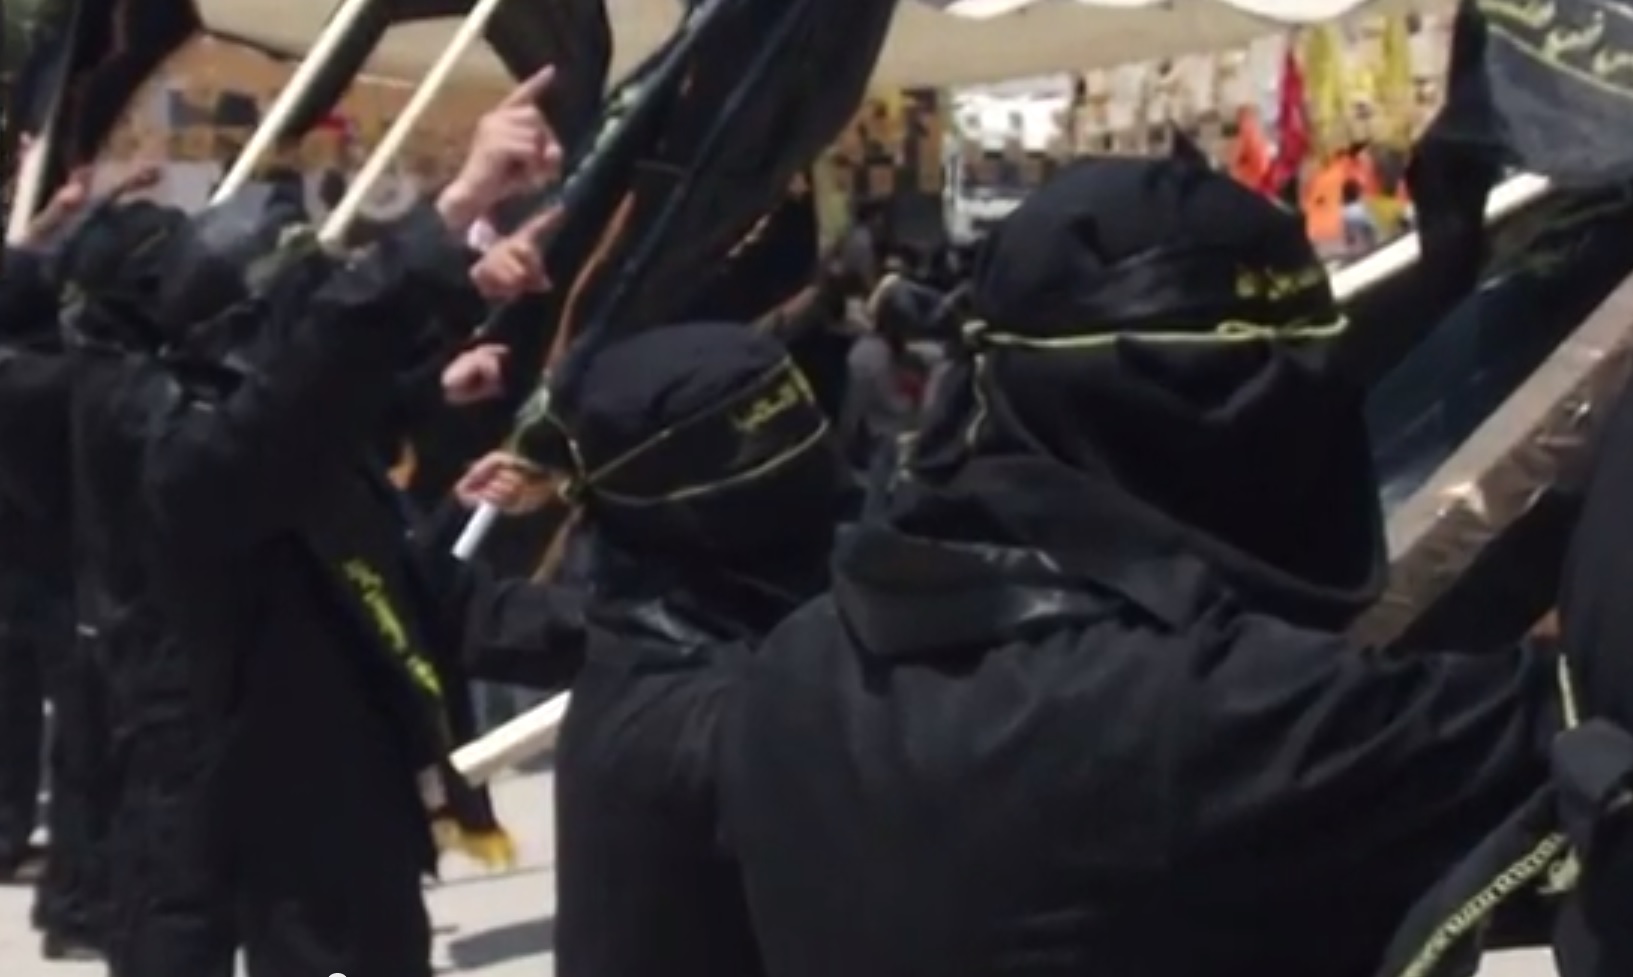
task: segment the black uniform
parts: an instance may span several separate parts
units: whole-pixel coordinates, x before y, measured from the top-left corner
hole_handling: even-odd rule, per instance
[[[39,853],[29,840],[37,823],[44,721],[43,642],[33,613],[45,596],[32,568],[8,553],[8,558],[0,558],[0,745],[0,852],[0,881],[14,880],[38,862]],[[17,540],[31,529],[17,511],[0,498],[0,533],[8,540]]]
[[[55,334],[51,299],[32,254],[8,251],[4,284],[0,285],[0,404],[12,415],[0,423],[9,439],[0,446],[0,535],[8,542],[0,556],[0,878],[9,878],[35,857],[29,841],[37,822],[43,740],[45,687],[42,671],[51,652],[60,653],[62,641],[52,642],[51,626],[63,617],[61,575],[51,563],[66,560],[65,551],[51,552],[51,532],[37,522],[42,514],[31,507],[36,500],[22,495],[37,463],[19,440],[27,432],[23,419],[40,381],[41,359],[32,347]]]
[[[64,312],[73,391],[68,412],[72,480],[70,492],[78,644],[93,668],[108,733],[106,761],[98,786],[108,813],[105,840],[107,882],[104,945],[110,971],[117,977],[139,977],[175,972],[230,976],[237,947],[228,892],[211,871],[201,793],[213,733],[195,703],[196,671],[179,655],[152,600],[138,551],[142,511],[132,487],[138,476],[122,428],[107,424],[108,405],[121,403],[163,340],[154,323],[159,264],[167,240],[188,222],[181,211],[147,204],[98,207],[61,246],[58,265],[77,298]],[[139,414],[120,421],[140,426]]]
[[[1376,494],[1358,403],[1319,367],[1325,341],[1342,326],[1299,219],[1192,161],[1089,160],[1064,171],[994,232],[975,273],[964,349],[897,481],[883,521],[840,542],[832,594],[812,603],[766,639],[723,731],[723,806],[728,836],[744,865],[753,917],[773,977],[987,977],[1004,974],[1122,977],[1366,977],[1404,914],[1429,883],[1541,782],[1559,717],[1553,661],[1531,652],[1403,658],[1346,644],[1340,629],[1377,595],[1384,571]]]
[[[29,684],[42,688],[54,706],[48,761],[52,792],[46,815],[52,850],[36,897],[35,924],[46,932],[46,956],[78,955],[101,943],[106,896],[106,861],[103,856],[109,811],[106,727],[98,672],[72,630],[71,474],[68,443],[72,369],[61,346],[56,317],[56,298],[34,254],[13,251],[6,257],[5,342],[0,351],[0,507],[6,514],[7,555],[26,576],[19,609],[27,618],[19,630],[30,654],[12,661]],[[38,785],[38,720],[4,734],[8,757],[17,763],[14,788],[20,801],[25,790],[30,804]]]
[[[0,558],[0,878],[10,878],[33,854],[28,840],[36,825],[42,743],[44,688],[41,672],[44,638],[39,617],[51,589],[40,577],[38,532],[16,491],[30,460],[10,452],[0,462],[12,472],[0,471],[0,533],[9,542]],[[0,380],[6,387],[0,394],[14,413],[28,396],[17,387],[33,384],[36,362],[26,345],[54,331],[49,292],[40,278],[33,254],[7,249],[5,278],[0,283]],[[47,310],[40,321],[41,305]]]
[[[227,905],[254,977],[337,973],[405,977],[429,973],[429,927],[420,893],[420,877],[435,867],[427,810],[442,800],[435,768],[447,752],[440,686],[412,597],[398,501],[364,458],[392,397],[401,354],[457,260],[437,218],[418,212],[368,254],[335,271],[314,255],[310,292],[289,308],[251,308],[242,366],[129,352],[130,342],[99,342],[95,328],[165,330],[129,306],[81,318],[86,382],[76,403],[76,445],[90,492],[87,532],[98,544],[101,639],[111,657],[141,654],[165,697],[143,696],[136,721],[170,725],[182,763],[168,793],[156,767],[137,778],[151,786],[148,830],[131,829],[122,861],[158,872],[126,891],[148,906],[118,938],[144,966],[199,974],[188,959],[167,960],[168,946],[184,957],[205,945],[187,935],[213,924],[181,893],[200,891],[188,876],[202,871]],[[191,709],[165,714],[171,691],[184,694]],[[168,891],[187,904],[163,912]]]
[[[557,971],[565,977],[751,977],[762,972],[735,864],[719,847],[714,764],[718,716],[753,645],[782,617],[824,586],[834,520],[844,502],[842,466],[810,390],[779,343],[735,324],[665,327],[572,362],[558,374],[551,421],[540,423],[526,442],[539,461],[572,471],[592,536],[585,666],[574,682],[557,755]]]

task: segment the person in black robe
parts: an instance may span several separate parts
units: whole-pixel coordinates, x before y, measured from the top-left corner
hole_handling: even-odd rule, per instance
[[[547,469],[568,474],[568,494],[580,503],[579,531],[590,534],[585,665],[574,681],[556,755],[556,971],[563,976],[751,977],[762,972],[736,865],[719,847],[714,772],[717,719],[744,660],[783,617],[824,587],[834,525],[850,503],[847,473],[825,416],[783,344],[742,324],[696,323],[661,327],[570,358],[555,377],[548,415],[536,419],[521,442],[523,453]],[[462,482],[462,491],[513,501],[515,460],[490,455]]]
[[[71,320],[78,347],[73,440],[82,487],[77,527],[97,549],[86,557],[97,579],[81,613],[94,621],[104,657],[132,666],[120,671],[128,749],[122,759],[115,916],[109,943],[117,973],[202,974],[230,968],[233,943],[241,945],[252,977],[319,974],[429,976],[430,932],[419,881],[437,867],[433,824],[465,820],[473,794],[446,764],[457,724],[435,648],[436,615],[419,586],[399,499],[372,452],[397,396],[401,369],[433,316],[463,302],[481,316],[467,279],[463,229],[517,179],[533,179],[551,140],[531,101],[536,81],[483,119],[466,168],[432,206],[421,204],[363,252],[336,259],[314,249],[255,256],[276,227],[236,213],[237,197],[193,221],[157,208],[114,213],[113,286],[91,289]],[[219,893],[213,913],[196,904],[205,891]]]
[[[1542,782],[1561,710],[1554,658],[1532,650],[1402,656],[1349,643],[1342,629],[1378,596],[1386,570],[1377,495],[1358,396],[1322,362],[1344,323],[1299,218],[1192,159],[1088,159],[1065,169],[1018,208],[988,239],[974,270],[959,352],[883,502],[882,517],[839,542],[832,591],[793,616],[764,641],[722,723],[722,809],[727,839],[744,867],[751,911],[772,977],[979,977],[1091,973],[1108,977],[1367,977],[1403,916],[1427,886]]]
[[[22,444],[0,446],[0,536],[9,541],[0,555],[0,881],[31,883],[43,873],[43,852],[30,839],[37,824],[43,742],[45,686],[43,673],[51,656],[61,652],[61,641],[50,641],[50,620],[65,617],[60,604],[68,594],[60,571],[67,553],[52,549],[49,530],[39,523],[38,501],[23,487],[35,462]],[[55,334],[55,301],[32,252],[7,249],[5,278],[0,281],[0,401],[13,415],[0,423],[21,436],[26,430],[16,411],[30,406],[33,390],[41,384],[42,358],[33,347],[49,342]]]
[[[112,806],[107,838],[109,893],[105,947],[110,970],[121,977],[178,972],[224,977],[232,973],[238,944],[231,893],[212,863],[205,801],[201,799],[220,729],[200,693],[211,668],[185,656],[154,593],[143,555],[145,526],[140,497],[130,490],[140,477],[138,433],[146,419],[131,392],[166,375],[167,330],[184,298],[196,309],[225,292],[223,268],[195,260],[190,268],[167,267],[166,249],[189,230],[189,217],[177,209],[142,203],[99,208],[63,247],[64,278],[76,299],[65,315],[73,374],[70,447],[74,477],[71,498],[80,639],[101,669],[112,736],[106,789]]]
[[[27,247],[7,252],[0,304],[0,518],[5,521],[6,554],[11,569],[23,578],[18,617],[8,622],[20,644],[7,649],[8,716],[3,742],[15,812],[31,812],[39,788],[40,694],[50,698],[53,710],[46,756],[51,788],[45,816],[50,842],[49,856],[37,881],[33,922],[43,932],[42,956],[54,960],[95,958],[102,944],[107,883],[103,850],[109,812],[107,734],[99,670],[73,634],[72,604],[71,475],[68,452],[71,369],[57,323],[58,300],[47,249]],[[26,839],[34,817],[13,814],[7,834],[12,840]],[[10,698],[20,685],[26,687],[26,697]]]
[[[383,643],[374,655],[371,607],[389,613],[404,587],[383,581],[400,541],[388,488],[325,475],[325,464],[364,469],[371,431],[351,416],[371,416],[394,375],[387,321],[407,334],[417,293],[380,269],[385,255],[334,276],[304,305],[299,334],[266,338],[278,360],[241,373],[209,361],[136,350],[127,329],[161,331],[165,324],[139,321],[131,308],[83,308],[73,323],[81,346],[75,377],[76,527],[85,540],[81,611],[109,668],[118,746],[118,813],[111,842],[114,908],[109,937],[109,959],[118,974],[229,973],[241,942],[252,974],[428,972],[429,934],[419,893],[419,875],[435,866],[427,812],[418,802],[410,756],[434,765],[436,724]],[[423,214],[417,226],[399,231],[411,256],[435,251],[440,225]],[[414,624],[398,622],[390,633],[411,641]],[[287,471],[254,467],[262,458],[288,465]]]

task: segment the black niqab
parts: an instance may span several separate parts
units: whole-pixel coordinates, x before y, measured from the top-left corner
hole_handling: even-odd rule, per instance
[[[696,323],[664,327],[569,357],[554,388],[547,422],[528,424],[524,453],[547,467],[568,471],[599,532],[640,552],[663,551],[686,563],[702,559],[742,568],[821,563],[807,558],[811,547],[828,545],[845,478],[825,417],[781,342],[739,324]]]
[[[965,352],[943,384],[908,466],[912,477],[893,505],[903,531],[911,532],[930,495],[957,491],[962,469],[984,459],[1035,458],[1085,486],[1084,497],[1116,498],[1127,519],[1181,540],[1262,606],[1306,623],[1337,627],[1375,599],[1384,579],[1382,524],[1358,396],[1324,368],[1327,348],[1344,324],[1298,216],[1190,160],[1110,159],[1079,162],[1043,187],[995,231],[979,258],[969,297],[974,318],[965,328]],[[1028,519],[987,530],[1025,537]],[[990,541],[1036,546],[1049,541],[1017,537]]]

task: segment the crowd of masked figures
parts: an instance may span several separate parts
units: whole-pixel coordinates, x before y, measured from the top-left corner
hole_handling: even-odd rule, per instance
[[[1633,252],[1624,246],[1633,227],[1633,190],[1555,194],[1499,227],[1491,235],[1480,288],[1451,308],[1414,349],[1376,382],[1367,400],[1367,411],[1386,514],[1405,501],[1553,354],[1570,333],[1633,269]],[[1405,641],[1429,648],[1456,636],[1466,643],[1473,634],[1496,647],[1540,620],[1550,607],[1555,578],[1545,575],[1528,580],[1528,558],[1554,552],[1564,543],[1554,505],[1565,501],[1551,496],[1538,510],[1536,527],[1515,534],[1512,553],[1493,552],[1490,571],[1509,577],[1507,606],[1488,606],[1490,581],[1473,588],[1478,604],[1462,603],[1455,595],[1420,619]],[[437,415],[400,458],[406,462],[397,472],[421,505],[436,507],[475,450],[494,443],[508,430],[508,415],[470,411]],[[538,542],[562,515],[559,510],[500,525],[485,554],[512,572],[531,572],[540,557]],[[1423,286],[1405,279],[1381,287],[1375,300],[1381,309],[1409,305]],[[910,335],[910,347],[933,350],[953,337]],[[940,358],[934,354],[902,364],[906,371],[919,371]],[[852,444],[851,456],[866,457],[867,448]]]
[[[1390,315],[1388,309],[1434,309],[1439,293],[1418,268],[1380,285],[1351,311],[1363,325],[1394,321],[1413,335],[1402,348],[1363,355],[1359,372],[1374,372],[1366,410],[1386,513],[1411,494],[1527,379],[1531,377],[1615,287],[1633,274],[1633,251],[1624,246],[1633,223],[1633,194],[1621,186],[1602,190],[1553,192],[1485,235],[1425,243],[1429,251],[1470,243],[1489,252],[1478,262],[1477,289],[1456,299],[1433,324]],[[1538,567],[1559,563],[1572,499],[1561,497],[1536,506],[1527,525],[1492,545],[1478,572],[1486,575],[1472,601],[1454,590],[1423,613],[1399,642],[1402,647],[1498,648],[1518,640],[1551,606],[1559,579]],[[400,461],[394,475],[425,511],[436,513],[432,535],[448,539],[468,512],[448,500],[449,488],[473,458],[501,440],[513,422],[513,405],[440,411],[409,425],[404,443],[381,446]],[[936,315],[891,316],[893,295],[911,303],[911,284],[876,295],[869,311],[873,335],[883,334],[892,351],[944,348],[948,357],[959,342],[958,324]],[[504,576],[527,576],[540,561],[540,541],[551,537],[568,510],[549,507],[532,519],[503,523],[482,556]],[[845,329],[835,327],[837,354],[827,358],[835,369],[811,377],[834,421],[848,416],[850,342]],[[802,266],[835,320],[844,320],[845,298],[859,296],[853,270],[838,262]],[[796,236],[815,234],[815,220],[809,218],[762,229],[768,235],[792,226]],[[860,468],[886,444],[849,445]],[[801,195],[794,194],[778,214],[800,211]]]

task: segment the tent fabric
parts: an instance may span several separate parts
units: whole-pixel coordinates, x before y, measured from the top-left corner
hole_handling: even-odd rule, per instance
[[[1287,26],[1367,15],[1408,12],[1432,5],[1429,0],[901,0],[873,83],[880,87],[941,87],[981,83],[1067,71],[1079,71],[1242,46]],[[199,0],[207,27],[294,54],[306,50],[332,8],[323,0]],[[612,77],[619,78],[672,33],[683,9],[682,0],[608,0],[616,40]],[[453,30],[448,22],[409,24],[393,30],[368,67],[373,74],[416,78],[435,58]],[[462,80],[500,83],[506,76],[498,59],[487,49],[471,53],[462,66]],[[549,0],[508,0],[514,4]]]

